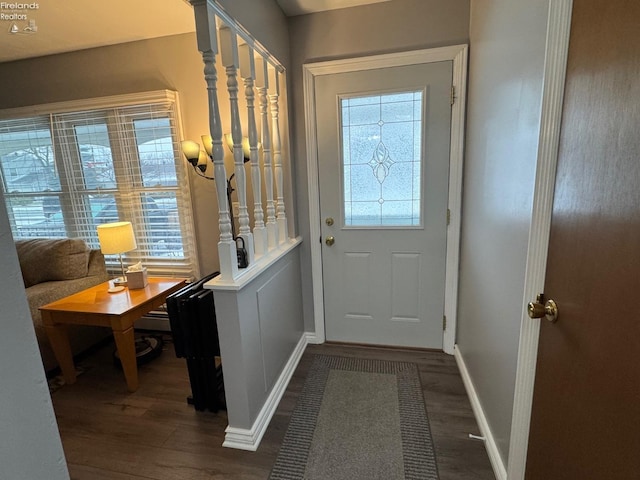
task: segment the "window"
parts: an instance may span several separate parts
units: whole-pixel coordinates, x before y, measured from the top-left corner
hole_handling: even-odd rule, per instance
[[[419,226],[421,221],[422,145],[422,91],[415,91],[347,98],[341,98],[341,128],[344,220],[346,226],[359,227]]]
[[[0,119],[0,178],[14,238],[53,237],[77,237],[85,239],[92,248],[99,248],[96,225],[117,221],[132,221],[138,249],[127,254],[127,263],[142,261],[151,273],[197,277],[191,206],[187,176],[179,154],[179,128],[175,93],[162,91],[142,95],[138,102],[128,95],[125,103],[115,98],[97,100],[101,108],[90,108],[95,101],[88,101],[89,108],[82,108],[74,101],[72,112],[67,105],[55,104],[48,113],[45,106],[37,107],[44,112],[35,116]],[[115,258],[107,258],[108,265],[116,271],[119,264]]]

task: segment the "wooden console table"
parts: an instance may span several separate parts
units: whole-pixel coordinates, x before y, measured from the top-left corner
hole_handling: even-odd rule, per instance
[[[67,332],[67,325],[72,324],[111,327],[129,391],[136,391],[139,385],[136,358],[134,331],[133,325],[136,320],[164,303],[167,296],[181,288],[185,283],[184,279],[156,277],[148,279],[148,285],[143,289],[128,289],[115,293],[108,293],[109,281],[40,307],[44,326],[53,351],[59,364],[66,383],[73,384],[76,380],[76,372]]]

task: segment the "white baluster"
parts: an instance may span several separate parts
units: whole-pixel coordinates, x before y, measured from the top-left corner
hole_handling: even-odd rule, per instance
[[[256,81],[258,88],[260,103],[262,134],[263,157],[265,185],[267,204],[267,222],[266,224],[269,250],[276,248],[278,244],[278,227],[276,221],[276,213],[275,204],[273,198],[273,179],[271,149],[271,138],[269,126],[268,103],[268,97],[267,97],[269,85],[268,64],[264,58],[258,58],[257,76]]]
[[[282,157],[281,150],[281,140],[279,122],[279,73],[276,68],[270,67],[269,75],[270,77],[270,91],[274,92],[269,95],[271,107],[273,138],[273,155],[275,179],[276,183],[277,207],[278,243],[281,244],[288,240],[288,232],[284,201]]]
[[[224,156],[222,141],[222,130],[217,93],[217,73],[215,64],[218,45],[216,31],[215,15],[206,1],[192,0],[196,23],[196,29],[198,48],[202,54],[204,65],[204,74],[208,92],[209,120],[210,133],[212,138],[212,156],[218,203],[219,226],[220,236],[218,246],[221,280],[229,281],[234,279],[238,276],[236,246],[232,237],[228,203],[226,193],[226,172],[223,160]]]
[[[246,100],[247,104],[248,134],[250,150],[252,189],[254,200],[254,227],[253,231],[255,250],[255,255],[263,255],[267,253],[268,249],[268,242],[266,229],[264,223],[264,216],[262,204],[261,176],[260,172],[258,142],[258,136],[256,124],[254,100],[255,96],[254,89],[254,81],[256,74],[254,52],[252,48],[245,44],[241,46],[239,51],[240,57],[240,71],[244,81]]]
[[[250,229],[246,197],[246,179],[244,167],[244,157],[242,143],[242,131],[239,112],[237,71],[239,66],[237,36],[228,28],[220,28],[221,55],[222,63],[226,67],[227,81],[227,87],[230,99],[231,129],[233,144],[234,168],[236,187],[236,191],[239,208],[239,236],[243,238],[249,264],[253,264],[255,257],[253,236]]]

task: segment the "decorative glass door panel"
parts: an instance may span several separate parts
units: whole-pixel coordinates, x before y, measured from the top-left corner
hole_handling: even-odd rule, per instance
[[[422,167],[423,90],[407,92],[340,98],[343,188],[344,225],[348,227],[402,227],[422,225],[421,199]]]

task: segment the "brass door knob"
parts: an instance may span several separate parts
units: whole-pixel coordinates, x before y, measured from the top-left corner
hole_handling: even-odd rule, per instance
[[[328,236],[327,238],[326,236],[325,242],[327,246],[332,246],[335,242],[335,238],[332,236]]]
[[[556,304],[553,300],[547,300],[545,304],[540,303],[541,299],[537,300],[539,301],[534,302],[530,302],[527,307],[527,312],[530,318],[539,318],[546,317],[546,319],[553,323],[558,320],[558,308]]]
[[[334,223],[334,219],[331,217],[327,217],[325,220],[326,225],[328,226],[332,226]]]

